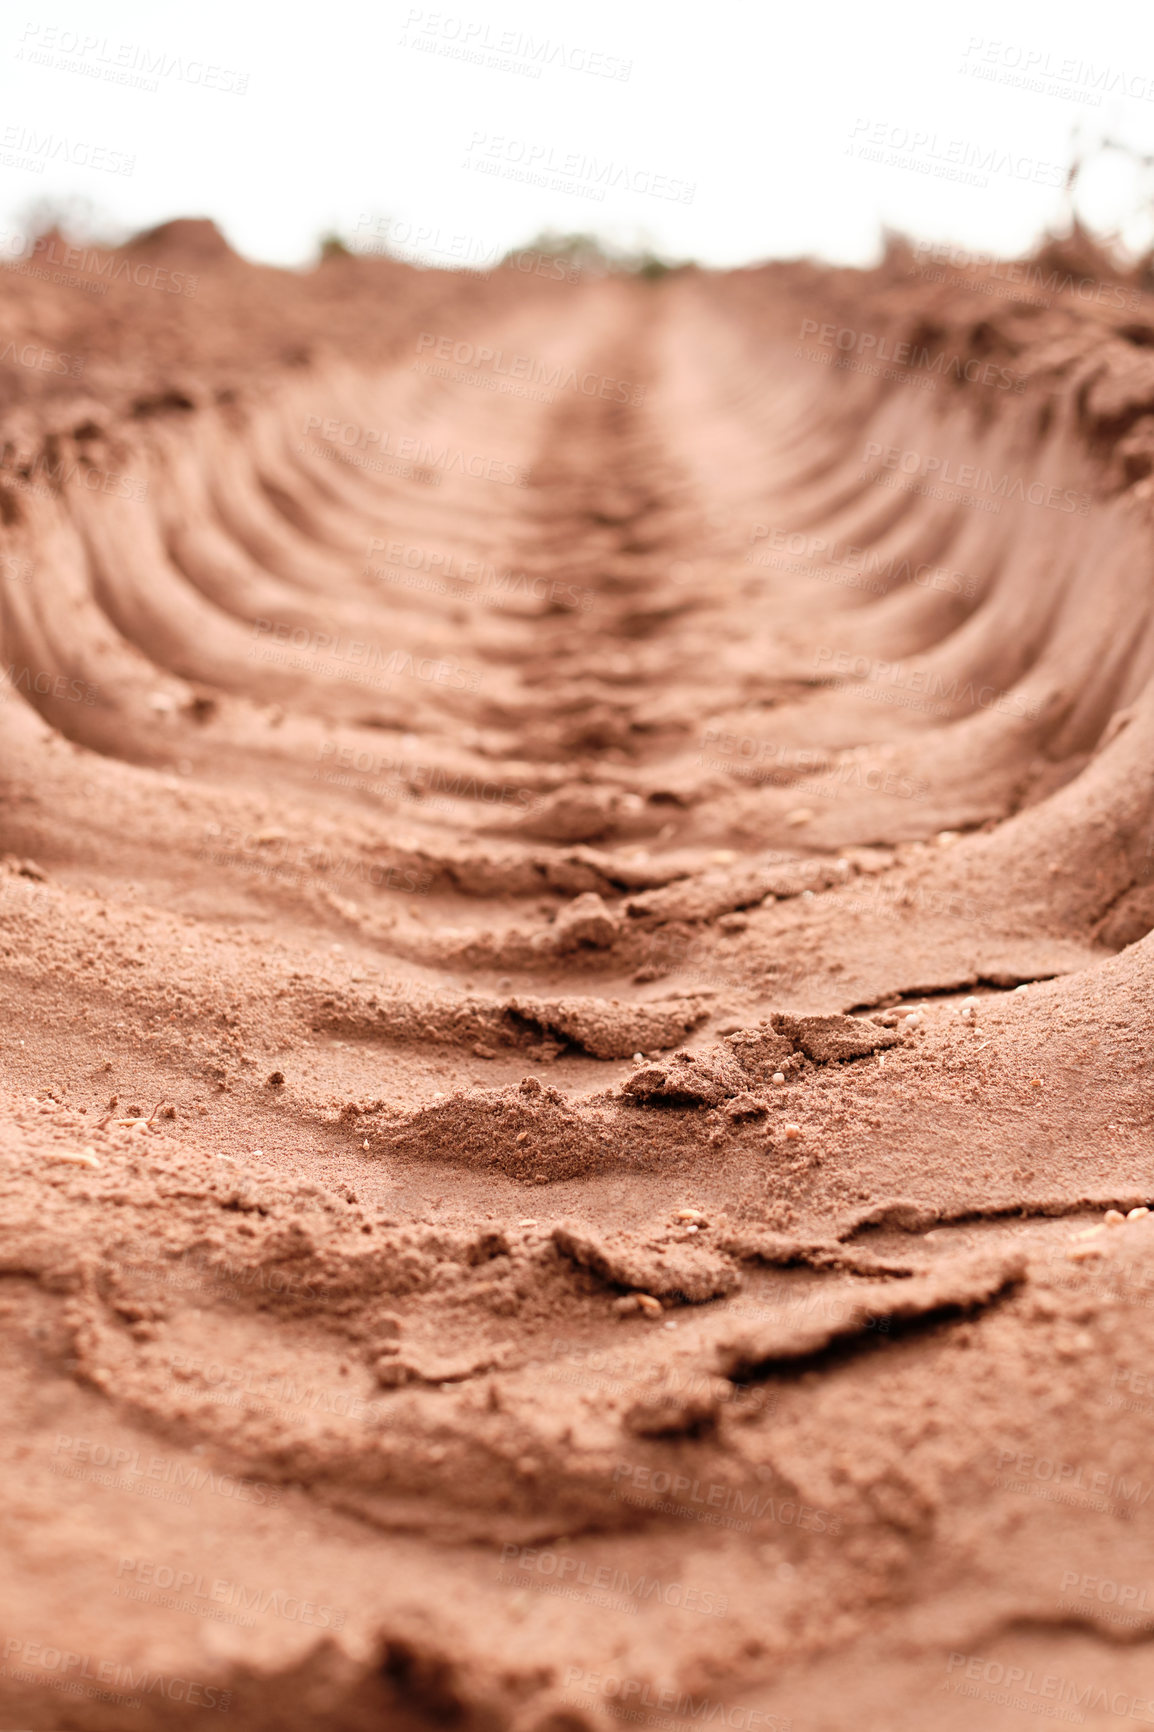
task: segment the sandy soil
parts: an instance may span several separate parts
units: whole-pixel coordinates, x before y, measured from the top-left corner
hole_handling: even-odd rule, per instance
[[[4,400],[0,476],[0,913],[4,1542],[0,1715],[4,1728],[607,1732],[619,1725],[912,1732],[1154,1722],[1154,1246],[1151,1061],[1154,918],[1153,299],[1074,245],[998,277],[927,271],[900,248],[873,274],[794,267],[568,283],[511,269],[484,279],[339,257],[300,277],[244,264],[204,223],[175,223],[111,255],[55,243],[0,279]]]

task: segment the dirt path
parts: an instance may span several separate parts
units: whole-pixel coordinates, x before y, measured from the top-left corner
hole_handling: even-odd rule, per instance
[[[1047,308],[936,289],[896,257],[875,274],[789,269],[557,284],[510,272],[479,280],[341,258],[300,279],[240,263],[206,225],[177,224],[58,283],[4,273],[6,420],[0,466],[0,897],[6,1541],[0,1698],[5,1725],[42,1728],[459,1728],[602,1732],[621,1724],[883,1732],[1018,1727],[1027,1711],[1098,1727],[1150,1717],[1154,1235],[1150,1064],[1154,855],[1150,303],[1126,285],[1093,302],[1059,283]],[[195,294],[158,289],[161,269],[195,274]]]

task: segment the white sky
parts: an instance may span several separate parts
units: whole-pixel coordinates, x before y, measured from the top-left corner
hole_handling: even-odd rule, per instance
[[[1061,0],[937,7],[929,0],[893,0],[876,15],[858,1],[784,6],[781,0],[715,0],[694,6],[597,0],[454,0],[455,12],[396,0],[344,0],[262,16],[256,5],[212,0],[176,10],[130,0],[49,0],[25,13],[17,2],[0,26],[0,249],[15,250],[30,207],[42,199],[87,201],[104,233],[127,233],[177,215],[211,215],[243,254],[288,265],[310,259],[324,230],[385,237],[434,261],[453,253],[483,262],[550,225],[717,264],[804,254],[857,263],[874,257],[883,224],[920,238],[1012,255],[1026,247],[1065,209],[1060,186],[1076,125],[1091,139],[1112,135],[1154,156],[1154,32],[1144,11]],[[1121,228],[1134,246],[1150,241],[1151,182],[1119,156],[1102,159],[1087,181],[1081,209],[1097,227]],[[618,79],[564,64],[594,55]],[[559,186],[525,183],[529,161]],[[158,89],[114,82],[118,67]],[[1027,64],[1041,91],[1020,87]]]

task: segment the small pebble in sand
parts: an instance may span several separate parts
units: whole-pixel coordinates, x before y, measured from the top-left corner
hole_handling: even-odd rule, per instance
[[[522,1228],[535,1227],[538,1223],[535,1218],[526,1218],[518,1221],[518,1226]]]
[[[775,1083],[783,1083],[785,1080],[785,1075],[783,1071],[775,1070],[773,1074],[773,1079]]]
[[[517,1144],[523,1144],[527,1139],[529,1134],[527,1130],[523,1130],[518,1133],[515,1140]]]
[[[1115,1209],[1111,1209],[1105,1212],[1104,1221],[1106,1225],[1112,1227],[1124,1225],[1126,1217],[1119,1211]]]
[[[92,1169],[98,1168],[101,1164],[91,1149],[87,1148],[81,1152],[53,1151],[46,1158]]]
[[[687,1207],[677,1211],[674,1218],[678,1221],[700,1224],[705,1224],[706,1217],[702,1211],[691,1207]]]
[[[663,1309],[659,1300],[654,1296],[642,1293],[636,1295],[637,1307],[647,1316],[654,1318],[661,1317]]]
[[[796,1140],[800,1138],[802,1134],[800,1126],[793,1124],[786,1124],[784,1127],[784,1134],[787,1140]]]
[[[1128,1211],[1126,1218],[1131,1221],[1140,1219],[1149,1216],[1151,1212],[1148,1206],[1139,1206]]]

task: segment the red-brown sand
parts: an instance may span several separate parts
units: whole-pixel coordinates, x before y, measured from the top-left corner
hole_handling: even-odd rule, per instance
[[[1154,1089],[1154,535],[1154,296],[1073,243],[996,277],[927,271],[899,247],[872,273],[792,267],[560,283],[510,269],[482,278],[338,256],[301,275],[241,262],[208,224],[175,223],[112,254],[52,244],[1,278],[0,635],[4,1458],[0,1718],[3,1729],[608,1732],[619,1726],[821,1732],[1007,1732],[1052,1719],[1098,1729],[1154,1721]]]

